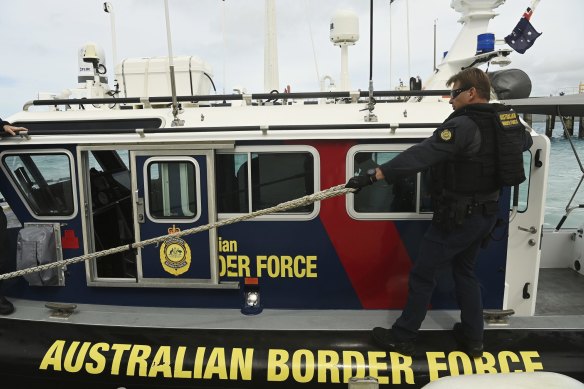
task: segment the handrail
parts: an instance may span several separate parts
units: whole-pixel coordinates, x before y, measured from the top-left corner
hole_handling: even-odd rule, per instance
[[[564,117],[560,111],[560,107],[558,105],[557,112],[558,116],[561,120],[564,132],[565,137],[569,142],[575,157],[582,173],[580,180],[567,204],[565,209],[565,213],[557,225],[555,229],[557,232],[562,227],[568,216],[574,209],[580,209],[584,208],[584,204],[579,204],[575,206],[570,206],[580,188],[582,183],[584,180],[584,167],[580,159],[577,151],[571,139],[571,136],[568,130],[565,122]]]
[[[157,128],[100,128],[86,129],[77,132],[73,129],[57,129],[51,128],[46,130],[39,128],[43,122],[15,122],[15,124],[22,124],[28,126],[27,136],[42,135],[70,135],[74,134],[81,135],[131,134],[137,133],[142,136],[149,134],[192,133],[225,132],[260,132],[264,133],[268,131],[305,131],[309,130],[316,131],[386,129],[393,132],[397,129],[436,128],[442,123],[421,122],[413,123],[359,123],[349,124],[345,123],[331,124],[276,125],[251,125],[229,126],[179,127]]]
[[[177,101],[182,102],[221,101],[235,101],[244,100],[248,98],[252,100],[263,100],[274,101],[280,99],[307,99],[328,98],[351,99],[357,92],[360,97],[369,97],[369,91],[360,91],[356,92],[346,91],[336,91],[334,92],[307,92],[285,93],[257,93],[249,95],[243,94],[203,95],[177,96]],[[48,99],[38,100],[33,100],[26,103],[23,108],[26,111],[31,105],[36,106],[71,105],[98,104],[142,104],[146,101],[150,103],[168,103],[172,102],[172,96],[158,96],[160,97],[138,98],[140,97],[117,98]],[[437,96],[449,96],[450,90],[418,90],[416,91],[373,91],[373,97],[404,97]]]

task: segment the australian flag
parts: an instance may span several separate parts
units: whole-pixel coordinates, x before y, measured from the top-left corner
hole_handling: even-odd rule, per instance
[[[511,34],[504,38],[505,42],[512,48],[519,53],[522,54],[533,45],[535,41],[541,34],[537,32],[530,22],[528,17],[527,19],[524,15],[516,26],[513,30]]]

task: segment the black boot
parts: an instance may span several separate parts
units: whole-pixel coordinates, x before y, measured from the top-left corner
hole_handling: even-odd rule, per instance
[[[415,353],[415,345],[413,341],[400,341],[396,339],[391,329],[387,329],[380,327],[375,327],[372,332],[372,335],[374,342],[385,350],[391,351],[395,351],[404,355],[411,356]]]
[[[462,323],[459,322],[454,324],[453,331],[454,337],[459,345],[461,346],[463,351],[472,357],[481,357],[483,353],[483,345],[482,341],[471,340],[466,337],[463,330]]]
[[[12,303],[5,298],[5,297],[0,295],[0,315],[8,315],[14,312],[15,309]]]

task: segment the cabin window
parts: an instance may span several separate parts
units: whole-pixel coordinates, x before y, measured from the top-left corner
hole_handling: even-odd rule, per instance
[[[431,213],[432,209],[428,179],[426,173],[418,173],[397,179],[390,185],[384,180],[373,185],[362,188],[357,194],[347,197],[348,211],[354,218],[398,218],[402,217],[415,218],[425,213]],[[399,150],[386,151],[372,148],[376,146],[357,146],[349,153],[348,168],[348,175],[360,175],[368,170],[391,160],[400,154]],[[401,146],[394,146],[400,149]],[[421,216],[425,218],[430,216]]]
[[[15,154],[5,153],[2,159],[3,167],[9,172],[11,180],[15,185],[30,211],[41,219],[55,217],[73,217],[76,211],[74,189],[72,185],[72,158],[69,153],[59,152],[32,152]]]
[[[178,160],[160,160],[160,158],[152,158],[146,162],[147,180],[147,214],[153,221],[160,220],[166,222],[170,220],[185,221],[195,221],[200,213],[199,178],[199,170],[196,161],[191,158],[182,158]]]
[[[219,213],[245,213],[249,212],[248,192],[248,184],[247,179],[238,180],[243,176],[242,165],[247,169],[248,153],[234,153],[232,154],[220,154],[216,155],[216,169],[217,175],[216,179],[217,185],[217,208]]]
[[[88,161],[92,192],[92,204],[94,212],[103,206],[108,208],[115,202],[125,201],[130,198],[131,192],[131,182],[127,150],[91,150],[88,155]]]
[[[410,212],[431,212],[431,207],[428,189],[424,173],[419,186],[419,174],[413,174],[413,175],[400,178],[390,185],[385,180],[364,188],[354,196],[354,209],[356,212],[363,213],[373,212],[377,213]],[[358,175],[368,170],[391,160],[397,156],[400,152],[358,152],[354,155],[353,164],[353,171],[354,175]],[[418,206],[418,188],[420,186],[421,200]]]
[[[92,225],[93,239],[88,238],[91,251],[101,251],[135,242],[134,219],[134,203],[132,199],[131,173],[129,169],[128,156],[128,150],[116,150],[101,148],[82,152],[83,170],[89,170],[89,188],[90,196],[85,197],[91,200],[91,209],[92,215],[88,222]],[[90,282],[116,279],[116,282],[124,281],[135,284],[137,275],[137,268],[136,253],[132,250],[107,255],[88,264],[91,274]]]
[[[129,154],[128,150],[92,150],[88,156],[88,161],[90,170],[95,170],[99,172],[119,170],[128,170],[130,166],[129,159]]]
[[[315,155],[309,151],[286,151],[282,150],[266,151],[251,150],[246,152],[222,153],[216,155],[217,187],[218,213],[246,213],[272,207],[283,202],[302,197],[315,192]],[[315,204],[311,204],[280,212],[279,214],[310,214],[314,212]]]
[[[524,170],[526,178],[524,182],[520,184],[519,189],[518,208],[518,212],[523,212],[527,211],[528,205],[529,186],[531,174],[531,170],[532,156],[531,152],[528,150],[523,152],[523,158]]]

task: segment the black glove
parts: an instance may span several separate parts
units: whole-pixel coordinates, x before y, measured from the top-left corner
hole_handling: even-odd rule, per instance
[[[371,185],[376,181],[375,173],[375,169],[370,169],[367,173],[352,177],[345,186],[345,188],[353,188],[358,189],[353,193],[358,193],[361,188]]]

